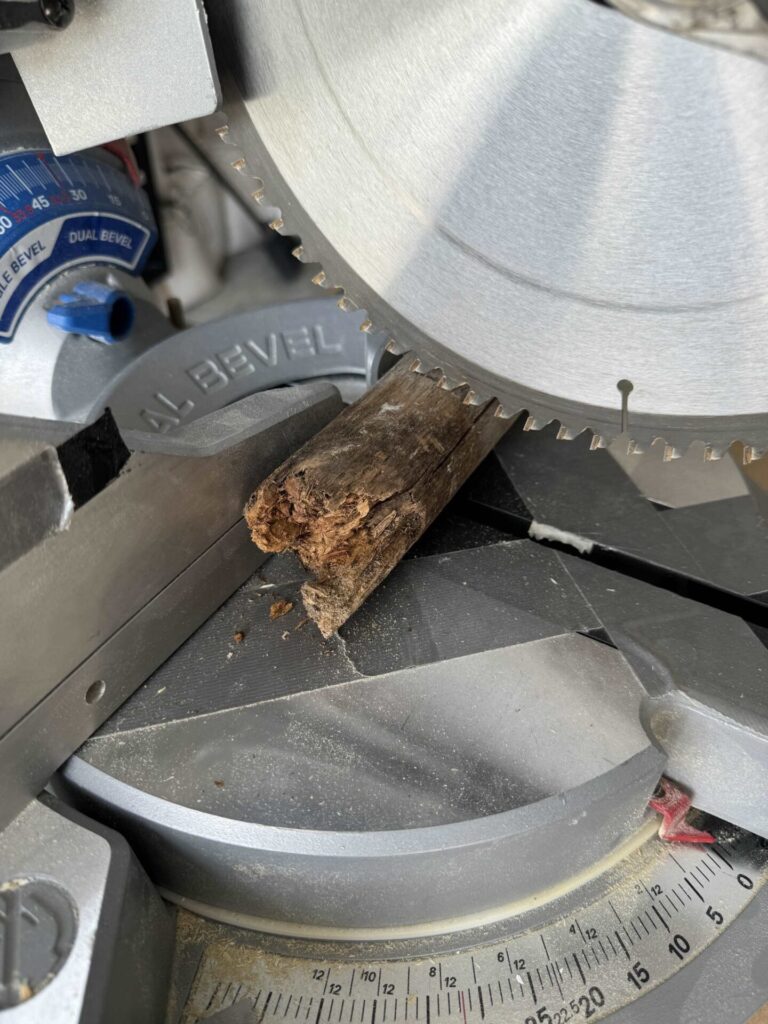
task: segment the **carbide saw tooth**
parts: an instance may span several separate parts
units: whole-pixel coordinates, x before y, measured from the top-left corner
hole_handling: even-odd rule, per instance
[[[529,414],[526,419],[523,425],[523,431],[537,431],[542,429],[548,425],[552,420],[549,418],[536,414]]]
[[[663,454],[663,462],[669,462],[678,459],[683,455],[682,451],[674,446],[669,444],[665,444]]]
[[[358,308],[352,299],[345,295],[341,295],[337,301],[337,305],[339,309],[345,312],[355,312]]]
[[[585,427],[574,427],[561,424],[557,431],[556,436],[557,440],[564,440],[569,441],[573,440],[584,431]]]
[[[471,404],[468,400],[469,396],[471,396],[472,392],[470,385],[466,383],[462,383],[452,388],[451,393],[457,397],[463,404]]]
[[[424,376],[438,384],[438,386],[443,387],[447,380],[446,376],[440,368],[434,368],[425,372]]]
[[[607,448],[607,443],[604,437],[598,434],[594,434],[590,442],[589,448],[593,451]]]

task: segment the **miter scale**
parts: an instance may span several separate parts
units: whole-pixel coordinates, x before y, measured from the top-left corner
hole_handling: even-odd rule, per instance
[[[628,1005],[667,981],[673,988],[666,995],[666,1010],[659,1010],[659,992],[653,1010],[671,1013],[683,989],[675,989],[674,976],[710,945],[731,919],[747,905],[764,879],[765,852],[750,836],[730,834],[727,844],[706,851],[686,849],[671,852],[652,840],[602,881],[606,891],[592,901],[560,899],[547,909],[553,922],[524,930],[525,914],[505,938],[475,945],[477,933],[465,938],[458,952],[434,943],[431,950],[404,943],[380,960],[371,946],[363,959],[350,959],[350,950],[337,945],[330,953],[308,944],[294,955],[273,952],[268,941],[244,941],[237,946],[214,934],[202,955],[182,1020],[190,1024],[209,1019],[224,1022],[257,1019],[340,1021],[452,1020],[560,1022],[583,1019],[650,1020],[651,1008]],[[706,970],[698,964],[693,970],[699,980]]]

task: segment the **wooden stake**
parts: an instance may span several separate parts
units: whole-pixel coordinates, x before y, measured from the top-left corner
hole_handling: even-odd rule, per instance
[[[254,542],[264,551],[294,550],[314,578],[302,586],[302,597],[308,613],[326,638],[339,628],[391,571],[511,425],[511,420],[501,418],[497,401],[475,405],[467,385],[447,391],[443,375],[415,373],[418,362],[407,355],[355,404],[351,405],[273,473],[255,490],[244,511]]]

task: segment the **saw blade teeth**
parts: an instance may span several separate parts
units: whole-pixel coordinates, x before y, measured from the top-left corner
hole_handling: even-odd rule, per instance
[[[536,431],[544,429],[552,420],[551,418],[535,414],[529,414],[526,419],[523,425],[523,429],[526,431]]]
[[[231,129],[229,124],[227,123],[214,128],[215,133],[223,144],[231,145],[235,144],[230,137]]]
[[[523,387],[510,381],[492,385],[475,378],[474,369],[456,365],[438,344],[418,335],[404,344],[391,334],[387,315],[381,308],[381,300],[363,282],[352,288],[343,283],[348,275],[346,265],[338,262],[333,251],[312,222],[305,218],[291,194],[283,190],[279,180],[270,180],[269,187],[249,166],[232,123],[220,124],[221,113],[213,131],[221,143],[233,148],[232,159],[227,160],[233,171],[248,178],[252,184],[251,196],[256,203],[277,210],[279,215],[269,225],[281,233],[300,238],[293,254],[303,263],[320,264],[321,268],[312,280],[325,289],[339,294],[338,306],[345,311],[363,310],[366,316],[361,328],[368,333],[383,333],[387,338],[386,351],[398,356],[414,352],[419,373],[437,369],[448,379],[444,386],[470,385],[471,398],[467,395],[461,400],[480,405],[495,398],[499,404],[494,414],[510,419],[525,412],[524,430],[540,430],[554,421],[559,424],[558,438],[569,441],[587,430],[594,432],[590,445],[591,450],[607,447],[621,435],[619,407],[615,411],[615,426],[609,409],[562,410],[556,398],[540,400]],[[709,461],[721,458],[730,447],[740,442],[738,426],[729,437],[725,428],[714,421],[696,436],[692,429],[671,425],[666,428],[632,424],[633,451],[636,455],[657,441],[663,446],[663,459],[668,461],[679,458],[697,441],[703,443],[704,458]],[[764,455],[767,439],[757,430],[758,435],[738,446],[746,465]]]
[[[681,450],[673,445],[665,444],[663,452],[663,461],[668,462],[673,461],[682,457],[683,453]]]
[[[252,174],[229,123],[214,130],[221,141],[239,150],[238,158],[229,162],[236,172],[253,178],[256,188],[252,195],[253,199],[260,204],[276,207],[280,215],[271,222],[270,227],[284,234],[294,234],[299,236],[300,242],[293,251],[293,255],[303,263],[324,263],[308,248],[308,242],[299,226],[286,221],[283,207],[269,198],[262,179]],[[478,390],[461,374],[452,374],[439,366],[436,362],[426,361],[415,354],[411,367],[412,371],[429,374],[432,370],[439,386],[452,391],[461,388],[461,401],[467,404],[478,405],[495,400],[494,416],[512,419],[523,411],[523,404],[508,405],[488,391]],[[384,348],[392,354],[402,356],[412,351],[410,346],[404,345],[388,332],[386,323],[377,323],[365,303],[352,296],[345,287],[332,284],[326,267],[321,267],[312,279],[313,283],[327,290],[342,292],[338,302],[339,308],[348,313],[362,308],[368,316],[359,327],[367,333],[385,333],[388,338]],[[545,412],[536,411],[527,418],[526,429],[541,429],[556,417]],[[569,435],[576,436],[586,428],[588,424],[582,424],[577,428],[567,428]]]
[[[646,450],[646,445],[639,442],[636,440],[632,439],[627,442],[627,455],[631,456],[644,454]]]
[[[472,404],[471,399],[473,392],[469,384],[463,382],[452,389],[452,393],[464,404]]]
[[[251,175],[248,169],[245,159],[241,157],[231,162],[232,169],[239,174],[251,178],[253,184],[253,188],[251,192],[251,197],[259,206],[264,204],[265,193],[264,184],[261,178]]]
[[[571,441],[578,437],[587,427],[574,427],[561,424],[558,429],[556,435],[557,440]]]
[[[702,450],[703,459],[707,462],[712,462],[721,460],[727,454],[731,448],[731,444],[715,443],[703,443]],[[692,443],[691,448],[695,447]]]
[[[434,368],[425,372],[422,374],[442,387],[447,382],[447,378],[440,368]]]
[[[241,174],[245,174],[247,170],[247,163],[243,157],[239,157],[231,162],[231,166],[237,173]]]
[[[744,445],[743,452],[743,465],[748,466],[759,457],[757,450],[754,446],[748,445]]]

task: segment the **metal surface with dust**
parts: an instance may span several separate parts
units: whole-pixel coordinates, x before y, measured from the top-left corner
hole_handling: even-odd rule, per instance
[[[272,575],[268,565],[224,606],[65,767],[62,784],[81,807],[118,822],[164,890],[214,916],[248,914],[252,926],[282,931],[301,926],[329,933],[371,927],[418,931],[436,920],[488,912],[588,868],[634,834],[665,761],[641,725],[644,691],[617,650],[575,632],[600,628],[557,555],[524,542],[416,558],[400,566],[367,606],[364,618],[327,643],[302,621],[291,564]],[[268,611],[276,599],[296,603],[293,611],[272,622]],[[424,886],[426,876],[442,879],[438,887]]]
[[[590,425],[605,439],[623,432],[641,443],[660,435],[678,449],[699,438],[716,454],[737,437],[760,449],[768,442],[768,395],[761,366],[766,311],[768,130],[764,113],[768,73],[761,63],[660,32],[597,4],[567,0],[481,0],[470,7],[433,1],[387,5],[301,0],[264,5],[228,0],[211,8],[214,43],[233,82],[227,107],[233,166],[254,178],[253,195],[281,210],[275,229],[301,237],[300,258],[323,264],[318,282],[344,289],[343,306],[366,309],[371,321],[454,379],[468,379],[482,395],[499,395],[508,414],[527,408],[533,427],[557,418],[568,436]]]
[[[419,935],[449,918],[459,930],[477,915],[504,916],[502,907],[585,871],[632,835],[642,822],[647,801],[664,762],[638,723],[636,682],[614,650],[582,637],[567,635],[326,689],[216,715],[216,733],[206,717],[104,738],[67,764],[63,782],[72,800],[118,822],[167,896],[215,918],[249,920],[251,927],[290,935],[297,927],[327,937],[360,930]],[[564,688],[577,687],[584,701],[580,715],[564,713],[553,727],[531,732],[530,715],[545,691],[552,706],[565,708]],[[510,724],[505,732],[488,729],[488,718],[502,713]],[[600,743],[585,746],[580,740],[583,729],[600,733]],[[423,884],[426,877],[441,879],[437,887]],[[511,875],[503,866],[513,862],[519,866]]]

